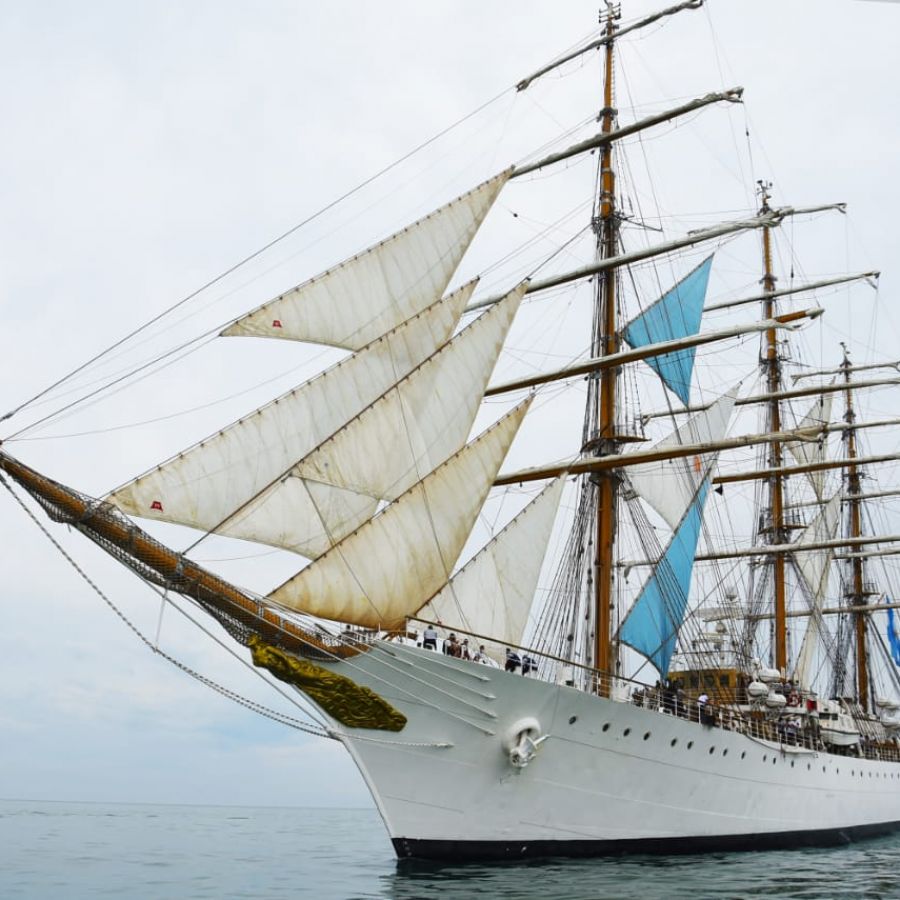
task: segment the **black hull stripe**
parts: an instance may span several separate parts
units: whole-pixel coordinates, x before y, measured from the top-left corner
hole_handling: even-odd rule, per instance
[[[824,847],[845,845],[859,839],[881,835],[900,829],[899,821],[832,829],[735,835],[605,840],[468,841],[464,840],[425,840],[410,838],[393,838],[392,842],[398,858],[450,862],[566,857],[579,858],[626,854],[689,854],[712,851],[749,851],[811,847]]]

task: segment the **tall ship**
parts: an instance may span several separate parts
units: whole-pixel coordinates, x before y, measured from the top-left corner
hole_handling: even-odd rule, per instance
[[[9,496],[146,645],[204,684],[276,721],[343,744],[360,771],[400,858],[463,860],[828,845],[889,831],[900,824],[900,635],[888,564],[899,545],[884,509],[900,492],[889,480],[898,455],[867,450],[867,436],[900,425],[900,418],[865,415],[867,392],[900,384],[898,360],[865,358],[823,326],[835,290],[878,284],[874,269],[806,279],[778,235],[844,210],[840,202],[786,207],[766,179],[751,182],[755,208],[679,231],[642,211],[625,151],[743,98],[742,87],[719,89],[627,120],[618,110],[616,66],[621,40],[653,33],[703,7],[703,0],[687,0],[636,19],[607,3],[594,34],[517,83],[519,95],[585,61],[600,59],[599,101],[579,125],[349,257],[204,333],[229,346],[299,342],[339,349],[337,362],[99,496],[91,496],[22,460],[29,434],[179,358],[189,341],[132,364],[121,349],[145,336],[141,328],[5,415],[0,480]],[[180,660],[130,621],[59,539],[60,525],[78,532],[141,579],[152,602],[178,610],[253,667],[298,711],[290,715],[238,693]],[[580,182],[581,201],[552,225],[566,236],[551,253],[526,240],[494,260],[475,248],[510,188],[517,190],[514,216],[558,172]],[[264,590],[242,586],[203,560],[203,548],[218,538],[279,553],[277,584]],[[757,270],[749,286],[708,297],[718,269],[729,270],[737,241],[754,248]],[[580,351],[565,359],[547,349],[562,318],[557,304],[581,304]],[[553,431],[578,438],[559,459],[545,455]]]

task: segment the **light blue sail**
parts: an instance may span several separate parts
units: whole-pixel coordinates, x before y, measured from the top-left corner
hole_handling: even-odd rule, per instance
[[[628,344],[634,348],[696,334],[699,330],[712,261],[711,255],[644,312],[629,323],[624,330],[623,335]],[[687,348],[645,360],[657,373],[664,383],[685,405],[689,404],[690,388],[696,348]]]
[[[666,675],[676,644],[677,633],[682,624],[687,603],[705,499],[708,493],[710,481],[708,476],[701,484],[693,501],[675,532],[672,540],[647,581],[619,631],[619,639],[644,655],[659,671],[662,677]]]

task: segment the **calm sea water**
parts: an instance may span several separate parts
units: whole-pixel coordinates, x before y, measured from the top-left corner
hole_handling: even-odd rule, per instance
[[[538,898],[556,900],[711,898],[900,898],[900,836],[859,843],[841,849],[664,857],[639,857],[497,865],[435,866],[397,862],[374,810],[283,809],[58,803],[0,801],[0,898],[90,898],[107,896],[133,898],[334,898]]]

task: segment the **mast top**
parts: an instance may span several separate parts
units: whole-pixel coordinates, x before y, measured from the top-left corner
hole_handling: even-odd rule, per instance
[[[616,38],[640,29],[684,10],[701,8],[705,0],[687,0],[652,14],[624,28],[617,28],[614,23],[621,18],[621,4],[605,0],[606,10],[600,10],[599,23],[608,25],[606,34],[582,47],[562,56],[523,79],[516,86],[516,90],[520,92],[526,90],[535,80],[569,62],[591,51],[613,43]]]

